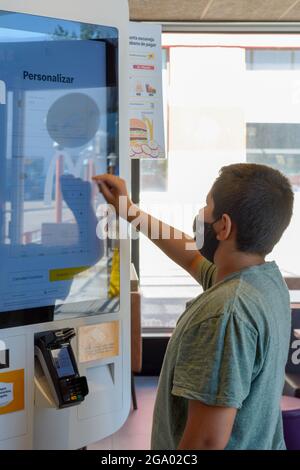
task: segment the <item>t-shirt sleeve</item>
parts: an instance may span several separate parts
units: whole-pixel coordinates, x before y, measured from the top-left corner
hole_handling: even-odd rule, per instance
[[[208,405],[231,407],[239,409],[249,393],[255,367],[257,343],[257,331],[241,320],[233,313],[213,317],[208,320],[189,327],[184,333],[180,343],[175,366],[173,382],[172,394],[194,400],[198,400]]]
[[[209,289],[215,282],[216,272],[216,265],[212,263],[205,258],[202,258],[197,267],[196,279],[203,288],[205,290]]]

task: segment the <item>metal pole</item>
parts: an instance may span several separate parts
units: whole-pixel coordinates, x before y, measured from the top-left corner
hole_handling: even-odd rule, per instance
[[[61,223],[62,221],[62,205],[63,201],[62,197],[61,186],[60,178],[63,173],[64,158],[62,154],[60,154],[57,159],[56,162],[56,186],[55,205],[56,223]]]
[[[140,160],[136,159],[132,159],[131,163],[132,165],[131,190],[132,200],[135,204],[139,204],[140,200]],[[140,241],[139,236],[136,240],[132,239],[131,243],[132,251],[132,261],[135,267],[138,276],[140,279]]]

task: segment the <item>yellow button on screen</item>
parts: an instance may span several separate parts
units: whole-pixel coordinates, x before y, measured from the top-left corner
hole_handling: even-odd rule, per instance
[[[49,271],[49,281],[52,282],[61,281],[72,280],[75,276],[83,271],[87,270],[91,266],[81,266],[79,267],[65,268],[57,269],[53,269]]]

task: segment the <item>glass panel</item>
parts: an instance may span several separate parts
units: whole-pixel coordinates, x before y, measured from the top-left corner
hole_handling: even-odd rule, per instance
[[[141,160],[141,185],[144,191],[151,191],[158,192],[162,191],[163,192],[167,190],[167,173],[168,163],[167,159],[162,160],[148,160],[144,159],[146,160]]]
[[[289,177],[295,192],[294,216],[290,225],[279,243],[267,259],[275,259],[288,281],[292,301],[300,301],[300,269],[297,256],[300,222],[300,119],[299,114],[300,92],[300,49],[297,35],[268,34],[164,34],[162,42],[168,53],[164,52],[164,73],[168,75],[165,88],[165,124],[167,129],[168,171],[165,191],[148,190],[144,174],[141,180],[141,205],[155,216],[192,235],[192,225],[194,216],[203,205],[208,192],[221,167],[230,163],[251,161],[267,164],[279,169]],[[200,293],[202,289],[188,274],[169,259],[141,234],[141,282],[143,297],[143,328],[172,328],[185,308],[186,301]]]
[[[118,286],[113,285],[119,274],[119,246],[107,238],[100,240],[96,234],[97,221],[96,208],[104,201],[91,179],[94,174],[106,172],[118,173],[118,63],[118,31],[113,28],[13,13],[2,12],[0,16],[0,89],[1,93],[0,102],[0,196],[1,200],[0,223],[1,244],[0,291],[0,312],[5,312],[17,318],[21,311],[25,322],[30,309],[37,308],[37,321],[43,321],[43,313],[47,312],[48,319],[79,316],[118,310]]]
[[[292,50],[287,50],[253,49],[249,49],[245,51],[246,53],[246,65],[247,69],[258,70],[285,70],[292,69],[294,64],[294,54]]]

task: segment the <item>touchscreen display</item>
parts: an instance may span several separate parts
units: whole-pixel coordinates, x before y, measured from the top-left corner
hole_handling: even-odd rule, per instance
[[[118,173],[118,30],[112,27],[92,25],[37,16],[0,11],[0,265],[0,328],[5,314],[16,320],[16,324],[43,321],[44,307],[51,319],[88,315],[118,310],[118,290],[111,287],[119,268],[118,241],[99,236],[97,229],[99,208],[105,202],[92,180],[93,175],[105,172]]]

